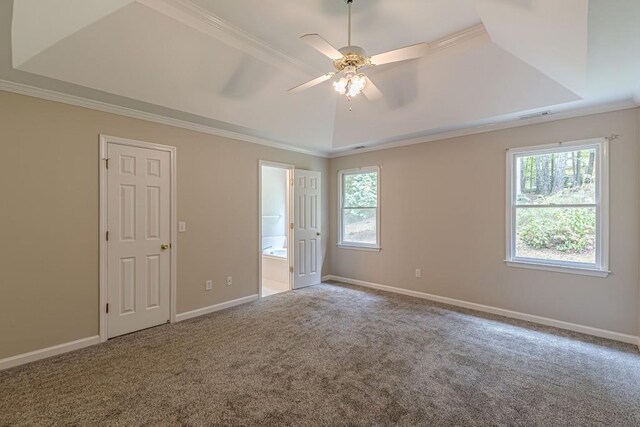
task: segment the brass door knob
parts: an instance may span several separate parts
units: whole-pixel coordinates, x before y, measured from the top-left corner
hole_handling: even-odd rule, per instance
[[[319,236],[322,234],[319,232],[316,233],[318,237]]]
[[[164,250],[168,249],[169,248],[169,244],[161,244],[161,249]]]

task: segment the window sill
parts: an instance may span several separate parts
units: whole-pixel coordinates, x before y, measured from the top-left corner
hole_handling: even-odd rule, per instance
[[[607,270],[594,269],[590,268],[570,266],[553,265],[549,264],[521,261],[509,260],[505,260],[506,266],[513,267],[524,268],[542,270],[562,273],[601,277],[607,277],[611,272]]]
[[[339,248],[344,249],[357,250],[373,252],[380,252],[381,248],[382,247],[374,246],[364,246],[345,244],[337,244],[336,246]]]

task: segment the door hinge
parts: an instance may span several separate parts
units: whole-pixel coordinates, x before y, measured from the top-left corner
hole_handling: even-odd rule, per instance
[[[107,242],[109,239],[109,231],[106,231],[106,236],[105,234],[106,240]]]
[[[290,178],[290,185],[293,186],[294,184],[294,179],[292,178]]]
[[[109,161],[110,159],[108,158],[103,159],[105,160],[105,165],[106,169],[109,169]]]
[[[290,223],[290,229],[294,229],[294,223]]]
[[[294,268],[295,267],[291,266],[290,265],[289,270],[292,274],[294,272]]]
[[[106,313],[109,313],[109,303],[107,303],[106,306]]]

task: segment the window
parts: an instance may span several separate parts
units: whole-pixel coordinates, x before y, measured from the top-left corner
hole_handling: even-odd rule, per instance
[[[608,275],[608,140],[602,139],[560,143],[546,146],[512,149],[508,151],[507,242],[507,265],[602,276]]]
[[[339,171],[339,188],[340,208],[339,233],[338,246],[350,248],[358,248],[380,250],[379,185],[380,171],[379,167],[366,167],[357,169]]]

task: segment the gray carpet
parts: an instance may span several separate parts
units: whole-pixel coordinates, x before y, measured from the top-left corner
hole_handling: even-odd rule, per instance
[[[265,298],[256,302],[176,324],[166,325],[111,340],[106,343],[0,373],[0,425],[190,425],[220,425],[371,426],[375,425],[510,426],[640,426],[640,354],[633,346],[450,307],[418,299],[343,285],[326,284]]]

